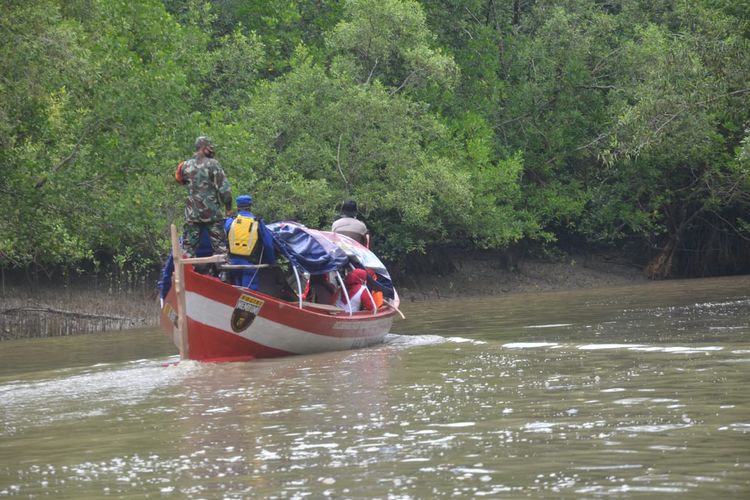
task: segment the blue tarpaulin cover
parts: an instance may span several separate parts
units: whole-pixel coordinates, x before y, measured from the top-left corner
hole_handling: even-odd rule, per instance
[[[393,298],[395,293],[388,271],[376,255],[363,245],[344,235],[307,228],[303,225],[293,222],[280,222],[268,226],[274,236],[275,244],[287,257],[294,266],[312,275],[325,273],[338,270],[349,265],[370,270],[376,273],[376,277],[368,277],[368,285],[375,290],[382,291],[387,298]]]
[[[316,236],[327,239],[335,244],[343,250],[349,258],[352,263],[357,267],[369,269],[373,271],[381,277],[390,278],[387,270],[383,264],[374,253],[364,246],[347,236],[330,232],[324,232],[312,230]]]
[[[312,275],[334,272],[348,263],[348,256],[339,246],[301,224],[293,222],[277,222],[267,225],[273,236],[276,246],[295,267]]]
[[[274,246],[298,269],[313,275],[336,272],[351,262],[358,267],[370,268],[378,274],[381,285],[392,287],[387,270],[380,260],[367,248],[344,236],[314,230],[296,222],[285,221],[266,224],[274,239]],[[171,285],[171,278],[174,267],[171,254],[165,265],[159,285],[162,299],[166,297]],[[197,256],[211,255],[211,246],[206,233],[202,235],[201,247],[198,249]]]

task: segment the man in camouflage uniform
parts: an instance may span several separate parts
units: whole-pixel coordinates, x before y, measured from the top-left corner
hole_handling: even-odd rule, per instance
[[[226,254],[223,207],[229,212],[232,206],[232,196],[229,183],[223,170],[218,161],[214,159],[214,146],[207,137],[201,136],[196,140],[195,145],[196,152],[192,158],[179,164],[175,173],[175,177],[178,182],[187,186],[188,194],[186,201],[185,213],[186,221],[184,230],[183,247],[188,257],[194,257],[200,241],[201,230],[207,229],[214,253]]]

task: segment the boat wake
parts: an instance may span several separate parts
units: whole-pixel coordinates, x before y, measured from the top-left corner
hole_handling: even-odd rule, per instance
[[[468,343],[474,345],[479,345],[484,344],[487,342],[460,337],[445,337],[438,335],[429,334],[417,335],[401,335],[393,333],[389,333],[384,339],[384,343],[391,346],[404,347],[426,346],[447,343]]]
[[[136,360],[131,362],[113,364],[105,363],[93,365],[85,368],[75,368],[58,371],[56,377],[22,381],[11,381],[0,386],[0,398],[4,402],[6,421],[16,421],[16,427],[47,425],[52,422],[107,414],[111,411],[122,411],[123,406],[134,406],[146,399],[155,391],[178,384],[197,368],[197,363],[166,364],[161,360]],[[0,434],[12,433],[13,429],[0,429]]]
[[[707,354],[714,351],[721,351],[725,348],[721,346],[673,346],[619,343],[598,343],[576,344],[549,342],[514,342],[503,344],[503,348],[510,349],[536,349],[540,348],[570,350],[590,351],[607,350],[621,350],[645,352],[655,352],[685,354]]]

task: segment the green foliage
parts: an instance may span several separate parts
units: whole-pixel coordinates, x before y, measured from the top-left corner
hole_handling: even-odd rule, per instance
[[[329,226],[335,214],[335,207],[348,196],[356,198],[382,248],[393,253],[419,250],[436,238],[445,236],[457,224],[456,217],[441,209],[443,205],[459,208],[470,198],[466,177],[454,171],[452,162],[435,151],[446,136],[446,131],[423,107],[403,97],[392,94],[380,84],[361,85],[346,76],[328,74],[324,68],[301,60],[300,64],[284,77],[258,88],[254,97],[241,111],[237,128],[247,128],[247,143],[241,142],[224,153],[228,163],[243,164],[234,171],[236,184],[250,188],[256,198],[258,211],[267,219],[295,219],[314,227]],[[378,213],[397,212],[401,226],[397,232],[381,233]],[[421,233],[407,242],[401,240],[403,233]]]
[[[68,265],[102,252],[113,254],[130,244],[147,255],[156,258],[165,221],[162,207],[175,201],[165,197],[163,179],[156,180],[167,156],[176,155],[175,145],[186,141],[183,123],[197,89],[189,82],[187,62],[202,50],[194,41],[209,39],[175,23],[157,1],[140,3],[99,1],[62,2],[48,1],[13,4],[3,11],[2,22],[10,35],[0,41],[2,70],[12,84],[2,86],[1,114],[8,117],[2,134],[6,153],[0,161],[3,174],[1,210],[15,216],[2,219],[2,262],[7,265]],[[185,33],[192,35],[191,45],[180,37]]]
[[[333,53],[340,56],[336,63],[350,69],[359,83],[368,83],[375,79],[397,91],[406,88],[419,88],[434,83],[451,86],[456,75],[456,67],[452,58],[442,53],[441,49],[431,47],[435,36],[427,29],[424,12],[415,0],[348,0],[344,20],[337,25],[328,39]]]
[[[618,97],[610,102],[610,114],[614,119],[600,153],[611,176],[597,188],[603,209],[595,214],[600,231],[612,238],[640,233],[654,245],[669,248],[680,243],[693,252],[717,252],[702,247],[706,231],[731,232],[742,238],[731,214],[747,209],[748,166],[742,164],[742,124],[747,120],[748,88],[747,39],[738,36],[739,23],[720,12],[698,5],[687,8],[682,5],[670,13],[670,23],[664,26],[649,21],[634,30],[633,36],[621,44],[622,75],[619,80]],[[606,223],[606,214],[610,214],[611,223]]]
[[[324,33],[332,28],[340,18],[344,3],[336,0],[319,0],[308,2],[290,2],[286,0],[214,0],[210,3],[212,12],[211,23],[217,37],[231,34],[240,29],[248,36],[251,32],[261,38],[267,53],[262,73],[263,77],[274,78],[289,70],[291,58],[299,45],[305,45],[320,62],[326,58]],[[171,9],[176,12],[180,10],[181,1],[176,3]]]
[[[488,2],[481,0],[362,0],[305,2],[242,0],[9,0],[0,13],[0,146],[0,266],[74,267],[84,262],[107,258],[122,268],[157,261],[166,248],[166,227],[181,220],[183,191],[172,179],[175,165],[190,154],[196,135],[210,134],[235,192],[253,193],[258,212],[268,220],[296,219],[316,228],[329,226],[342,199],[355,197],[372,231],[376,250],[393,260],[440,245],[497,250],[515,242],[549,245],[568,236],[590,244],[648,243],[654,250],[653,274],[722,272],[748,260],[750,185],[750,27],[747,7],[726,0],[582,2],[551,0]]]
[[[265,59],[264,46],[259,37],[254,34],[247,36],[238,28],[234,32],[219,39],[217,48],[210,53],[210,59],[212,66],[204,80],[206,93],[205,103],[215,107],[230,109],[237,109],[250,98],[253,86],[263,68]]]

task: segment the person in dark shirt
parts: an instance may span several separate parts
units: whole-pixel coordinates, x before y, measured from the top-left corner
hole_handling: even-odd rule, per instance
[[[338,219],[333,222],[331,230],[335,233],[342,234],[351,238],[369,248],[370,244],[370,238],[369,231],[365,223],[357,219],[358,209],[356,201],[352,200],[347,200],[342,204],[341,213]]]

